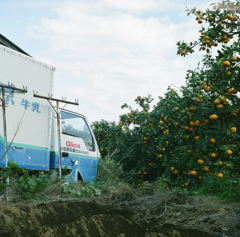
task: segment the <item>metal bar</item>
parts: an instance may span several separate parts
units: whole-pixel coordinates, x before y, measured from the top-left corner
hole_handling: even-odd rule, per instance
[[[29,92],[25,89],[23,89],[10,86],[0,84],[0,87],[5,88],[6,88],[19,91],[24,92]]]
[[[34,97],[45,99],[54,101],[59,102],[67,103],[68,104],[79,105],[79,103],[78,102],[74,102],[63,100],[58,99],[44,96],[39,96],[41,95],[34,94]]]
[[[59,101],[57,101],[57,120],[58,134],[58,138],[59,154],[59,176],[60,180],[62,176],[62,163],[61,148],[61,141],[60,126],[60,118],[59,105]]]
[[[8,154],[7,149],[8,151],[7,144],[7,136],[6,121],[5,106],[5,97],[4,88],[2,88],[2,107],[3,123],[4,137],[5,147],[4,151],[5,155],[5,167],[8,167]],[[7,185],[9,182],[9,176],[7,179]]]
[[[67,104],[67,102],[59,112],[61,113],[64,108],[65,108]]]
[[[49,103],[57,115],[57,113],[58,113],[55,109],[54,107],[48,99],[48,101]]]
[[[6,113],[5,108],[5,95],[3,87],[2,89],[2,106],[3,122],[4,137],[5,145],[5,153],[6,151],[5,157],[5,167],[7,167],[8,156],[7,151],[6,153],[7,149],[7,140],[6,125],[6,116],[5,111]]]

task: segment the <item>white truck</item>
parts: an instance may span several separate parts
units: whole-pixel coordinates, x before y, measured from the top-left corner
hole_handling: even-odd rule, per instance
[[[19,167],[24,167],[28,170],[48,171],[52,168],[62,168],[72,169],[72,173],[68,176],[68,182],[77,181],[79,177],[84,181],[95,181],[97,174],[97,166],[100,155],[96,140],[87,120],[83,115],[63,109],[60,115],[61,161],[59,164],[59,154],[58,133],[56,113],[47,100],[39,98],[33,96],[33,91],[38,91],[38,95],[42,95],[47,97],[53,93],[54,77],[55,68],[44,63],[38,61],[27,55],[0,44],[0,85],[6,85],[10,82],[12,86],[18,88],[27,87],[27,93],[7,88],[3,88],[7,107],[5,108],[6,116],[6,124],[8,152],[8,160],[12,160],[17,163]],[[4,156],[5,151],[4,138],[4,117],[0,115],[0,168],[7,165]],[[18,125],[22,120],[22,125],[17,133]],[[9,146],[14,137],[13,143]],[[2,87],[0,88],[1,93]]]

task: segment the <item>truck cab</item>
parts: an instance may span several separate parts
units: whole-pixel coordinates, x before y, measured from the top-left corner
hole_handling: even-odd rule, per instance
[[[86,117],[80,114],[65,109],[61,111],[60,122],[61,145],[62,167],[64,169],[72,169],[72,176],[70,175],[73,179],[75,181],[80,178],[85,181],[96,181],[98,159],[100,155],[96,141],[93,133],[87,121]],[[50,157],[51,162],[50,165],[51,168],[59,168],[59,154],[58,147],[56,119],[53,114],[52,133]]]

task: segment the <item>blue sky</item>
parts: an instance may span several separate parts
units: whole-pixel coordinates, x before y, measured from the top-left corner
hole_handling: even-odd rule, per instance
[[[197,64],[201,59],[201,55],[197,53],[187,58],[183,58],[176,55],[176,41],[181,40],[190,41],[198,38],[200,27],[193,17],[187,17],[185,11],[185,3],[189,8],[196,7],[203,10],[214,1],[178,0],[91,0],[68,1],[40,0],[24,1],[0,0],[0,14],[1,18],[0,33],[9,39],[35,58],[56,67],[55,84],[54,96],[59,97],[63,96],[70,100],[79,99],[81,104],[78,108],[68,107],[86,115],[90,121],[105,119],[111,121],[118,121],[118,116],[125,112],[120,108],[122,104],[127,103],[135,108],[134,99],[138,96],[146,96],[151,93],[157,103],[158,96],[163,96],[168,86],[174,85],[179,86],[184,85],[186,70],[196,68]]]

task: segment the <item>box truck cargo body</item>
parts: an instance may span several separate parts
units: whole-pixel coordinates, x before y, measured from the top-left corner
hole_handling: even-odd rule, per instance
[[[28,93],[19,92],[11,89],[4,88],[7,107],[5,108],[6,112],[7,139],[8,145],[14,139],[8,151],[8,160],[12,160],[20,166],[30,170],[49,171],[50,168],[59,168],[59,157],[58,134],[57,121],[55,112],[47,100],[34,97],[32,91],[37,91],[39,95],[48,96],[53,94],[54,78],[55,68],[9,48],[0,45],[0,84],[8,86],[8,82],[13,83],[12,87],[22,88],[23,86],[27,87]],[[82,115],[72,111],[62,110],[60,123],[62,164],[62,168],[73,169],[72,177],[75,181],[79,173],[84,181],[92,181],[96,180],[98,159],[100,155],[94,135],[88,123],[86,118]],[[3,117],[0,115],[0,158],[4,157],[4,144]],[[22,125],[15,137],[14,136],[21,120],[22,120]],[[4,159],[1,159],[0,168],[5,166]]]

